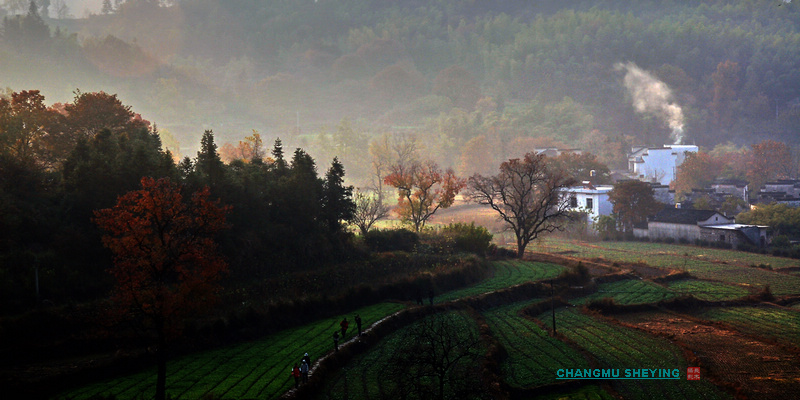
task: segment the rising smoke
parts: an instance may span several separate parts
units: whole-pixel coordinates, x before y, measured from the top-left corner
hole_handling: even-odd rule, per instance
[[[632,62],[615,64],[615,71],[625,71],[624,84],[633,98],[633,105],[638,112],[653,115],[665,122],[672,131],[671,136],[675,144],[681,144],[683,139],[683,131],[684,119],[681,107],[672,101],[672,92],[666,84],[640,68]]]

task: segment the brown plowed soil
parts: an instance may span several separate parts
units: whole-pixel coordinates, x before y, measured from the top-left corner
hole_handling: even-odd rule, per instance
[[[795,398],[800,392],[800,361],[796,352],[788,350],[784,347],[766,342],[746,335],[709,324],[705,324],[675,315],[663,313],[638,313],[617,316],[618,320],[627,325],[655,334],[665,335],[694,353],[701,365],[701,379],[713,378],[737,389],[738,397],[752,399],[784,399]]]

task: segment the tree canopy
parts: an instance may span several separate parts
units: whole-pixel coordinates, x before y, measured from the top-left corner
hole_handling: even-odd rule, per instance
[[[502,163],[498,174],[493,176],[474,175],[468,179],[468,197],[474,202],[489,206],[497,212],[502,220],[508,224],[516,236],[518,257],[522,256],[528,244],[542,234],[560,229],[569,215],[568,199],[562,190],[574,184],[575,180],[564,171],[549,166],[545,155],[529,153],[522,159],[511,159]]]

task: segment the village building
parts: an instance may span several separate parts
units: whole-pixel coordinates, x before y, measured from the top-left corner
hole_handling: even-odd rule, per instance
[[[757,193],[757,199],[751,203],[753,204],[768,204],[772,203],[785,204],[791,207],[800,207],[800,180],[778,180],[776,181],[766,182],[763,189]]]
[[[749,196],[749,187],[747,181],[736,179],[717,179],[709,186],[717,195],[732,196],[742,199],[746,203],[750,201]]]
[[[580,185],[571,187],[564,189],[569,200],[568,208],[572,211],[582,212],[586,213],[587,223],[590,227],[600,215],[611,215],[613,206],[608,197],[608,193],[613,189],[613,186],[607,185],[594,185],[589,182],[584,182]]]
[[[663,185],[668,185],[674,180],[677,175],[677,168],[685,159],[688,152],[698,152],[699,148],[694,145],[668,145],[661,147],[634,147],[628,158],[629,172],[636,179],[649,182],[654,182]]]
[[[727,243],[734,248],[744,244],[759,247],[765,247],[768,243],[767,226],[739,224],[735,223],[734,218],[725,216],[718,212],[709,210],[701,210],[667,207],[648,219],[645,226],[636,226],[633,234],[638,237],[648,237],[651,241],[668,240],[694,242],[699,241]]]

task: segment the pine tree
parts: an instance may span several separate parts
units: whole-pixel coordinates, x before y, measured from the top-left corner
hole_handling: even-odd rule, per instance
[[[217,146],[214,141],[213,131],[206,130],[201,139],[201,149],[197,154],[197,158],[195,164],[196,171],[199,172],[207,184],[213,188],[222,183],[224,165],[217,151]]]

